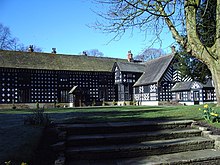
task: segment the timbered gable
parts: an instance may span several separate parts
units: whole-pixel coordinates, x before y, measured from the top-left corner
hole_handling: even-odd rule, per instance
[[[134,96],[135,100],[139,102],[143,105],[147,104],[156,105],[158,104],[158,101],[169,100],[171,99],[171,95],[170,90],[173,84],[174,73],[174,69],[172,65],[171,66],[174,56],[174,55],[170,54],[172,55],[163,56],[157,59],[152,60],[145,63],[145,70],[141,77],[138,80],[134,85]],[[146,90],[139,90],[137,89],[142,88]]]
[[[162,74],[161,78],[158,82],[158,101],[169,101],[173,100],[173,96],[171,90],[174,85],[178,82],[187,81],[191,81],[191,79],[190,77],[186,75],[182,75],[180,71],[176,67],[176,63],[177,61],[174,55],[174,57],[167,67],[165,72]]]
[[[182,75],[180,71],[180,69],[179,71],[177,67],[176,69],[176,65],[175,67],[177,61],[176,60],[175,58],[170,64],[162,77],[161,81],[170,82],[179,82],[192,81],[192,79],[187,75]]]
[[[170,65],[162,78],[162,81],[168,81],[166,82],[170,81],[174,81],[174,76],[175,78],[174,73],[175,71],[172,65]]]
[[[174,59],[168,66],[166,70],[162,76],[160,81],[159,82],[158,100],[161,101],[168,101],[172,100],[172,93],[170,91],[171,89],[175,83],[176,82],[181,81],[181,76],[180,72],[176,69],[175,64],[176,60]]]
[[[113,69],[112,70],[115,76],[114,78],[115,82],[115,84],[120,83],[122,83],[122,74],[120,70],[118,65],[116,64],[118,63],[114,63]]]
[[[116,96],[117,101],[121,102],[128,101],[132,101],[133,99],[133,86],[134,84],[139,78],[142,74],[145,66],[144,64],[129,62],[118,62],[114,64],[113,69],[112,69],[115,75],[115,85],[117,93]]]
[[[149,84],[158,83],[162,78],[165,72],[169,66],[172,61],[174,57],[174,56],[172,53],[171,55],[163,56],[159,58],[152,60],[149,61],[145,63],[145,69],[142,75],[134,85],[135,86],[147,85]]]

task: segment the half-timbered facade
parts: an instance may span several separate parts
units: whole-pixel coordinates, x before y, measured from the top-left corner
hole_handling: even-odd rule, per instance
[[[133,86],[144,72],[145,65],[143,64],[134,63],[126,62],[118,62],[114,64],[113,70],[115,74],[116,95],[116,100],[119,102],[117,103],[123,105],[125,101],[126,102],[133,101]]]
[[[115,83],[115,97],[118,104],[118,105],[129,104],[134,101],[133,94],[133,86],[137,81],[143,73],[145,69],[145,65],[139,61],[133,59],[133,55],[130,50],[129,52],[128,50],[127,59],[129,61],[125,62],[116,62],[114,65],[112,70],[115,75],[114,79]]]
[[[188,105],[202,104],[210,102],[214,102],[216,101],[216,97],[215,92],[212,81],[210,80],[205,84],[204,84],[200,82],[193,81],[183,82],[179,82],[175,84],[171,90],[173,99],[174,100],[178,101],[178,102],[183,104]]]
[[[43,53],[27,52],[5,51],[0,51],[0,104],[25,103],[67,103],[70,101],[69,94],[70,90],[76,85],[81,91],[80,96],[76,102],[80,102],[84,105],[89,105],[94,102],[98,103],[104,101],[111,101],[115,99],[115,95],[114,76],[112,72],[112,67],[115,62],[124,60],[120,59],[96,57],[92,57],[81,55],[66,55]]]
[[[175,62],[173,53],[172,55],[163,56],[157,59],[151,60],[145,63],[145,70],[143,74],[140,78],[134,85],[134,95],[135,101],[136,101],[141,105],[158,105],[159,101],[168,101],[172,100],[172,96],[170,91],[173,86],[175,82],[180,80],[180,76],[179,74],[174,67],[174,62]]]
[[[205,102],[213,102],[216,100],[215,95],[214,88],[211,83],[204,84],[192,81],[187,75],[182,76],[179,71],[176,67],[177,59],[175,58],[175,54],[171,54],[152,60],[148,61],[144,63],[125,63],[127,64],[119,63],[115,64],[115,82],[118,87],[127,83],[126,79],[123,81],[124,76],[126,78],[126,73],[129,74],[133,73],[138,73],[137,79],[136,83],[132,82],[131,85],[133,85],[133,92],[133,100],[137,102],[138,105],[157,105],[161,102],[166,101],[177,101],[184,104],[188,103],[189,104],[196,104],[200,103],[201,104]],[[126,101],[125,96],[124,98],[125,92],[120,92],[119,89],[118,94],[118,102]],[[183,88],[186,84],[191,84],[193,87]],[[120,97],[121,94],[124,97]]]
[[[214,88],[211,83],[203,84],[198,82],[194,82],[186,76],[182,77],[175,64],[177,62],[174,54],[167,55],[144,63],[133,60],[131,52],[129,50],[128,60],[102,57],[93,57],[82,55],[65,55],[50,53],[20,52],[12,51],[0,51],[0,105],[4,104],[30,104],[41,103],[46,105],[62,103],[73,106],[92,105],[94,104],[99,105],[104,102],[113,102],[114,99],[120,105],[124,105],[124,103],[135,101],[139,105],[157,105],[162,101],[170,101],[175,100],[185,104],[194,104],[208,102],[213,102],[216,100]]]

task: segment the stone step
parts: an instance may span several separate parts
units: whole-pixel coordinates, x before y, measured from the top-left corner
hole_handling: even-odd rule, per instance
[[[76,160],[68,161],[67,159],[66,165],[73,165],[71,164],[78,165],[128,165],[177,165],[181,165],[185,164],[190,165],[211,165],[209,164],[215,165],[219,165],[220,163],[220,150],[210,149],[205,149],[203,150],[191,151],[176,153],[168,154],[164,154],[160,155],[143,157],[131,158],[118,159],[104,160],[83,160],[85,159],[80,160]]]
[[[182,138],[190,137],[201,136],[201,130],[189,128],[183,128],[181,129],[171,129],[163,130],[148,132],[131,132],[127,133],[109,134],[105,134],[85,135],[72,135],[68,137],[66,142],[68,147],[69,146],[80,146],[99,145],[120,144],[139,143],[143,141],[147,141],[167,139]]]
[[[180,121],[159,121],[161,122],[155,121],[139,121],[119,122],[108,122],[104,123],[86,124],[60,124],[58,125],[59,129],[63,130],[68,132],[69,136],[70,134],[77,135],[88,135],[100,133],[114,133],[131,132],[150,131],[152,131],[164,129],[183,128],[188,127],[192,124],[193,120],[184,120]]]
[[[67,158],[76,159],[105,159],[109,158],[113,159],[118,158],[128,158],[144,156],[158,155],[170,153],[173,153],[189,151],[206,149],[210,149],[214,148],[214,140],[211,140],[207,138],[201,137],[189,137],[187,138],[181,138],[165,140],[148,141],[134,144],[124,144],[126,145],[119,144],[115,145],[99,146],[82,146],[68,147],[66,150],[66,154]]]

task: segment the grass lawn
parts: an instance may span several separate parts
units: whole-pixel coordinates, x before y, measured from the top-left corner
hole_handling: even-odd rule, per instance
[[[48,113],[53,113],[52,117],[57,120],[59,120],[62,122],[66,122],[83,123],[81,122],[89,123],[96,122],[115,121],[138,120],[146,120],[153,119],[151,120],[159,119],[176,120],[180,119],[184,119],[203,120],[202,113],[202,111],[199,111],[199,108],[203,109],[203,105],[195,105],[193,106],[127,106],[105,107],[92,107],[84,108],[68,109],[67,111],[64,109],[56,110],[56,112],[53,110],[49,110]],[[220,112],[220,108],[215,107],[215,104],[208,105],[212,107],[217,111]]]
[[[173,120],[184,119],[203,120],[202,115],[202,111],[197,110],[204,106],[196,105],[194,106],[154,106],[150,107],[144,106],[125,106],[103,107],[93,107],[66,109],[58,108],[60,109],[46,109],[45,112],[48,113],[51,119],[58,122],[91,123],[95,122],[112,121],[140,120],[154,120],[158,119]],[[4,162],[10,160],[14,163],[19,164],[23,161],[28,163],[31,159],[42,136],[43,127],[26,125],[23,124],[23,120],[24,116],[32,114],[32,110],[0,110],[0,164],[4,164]],[[213,108],[220,113],[220,108],[212,104]],[[220,127],[218,123],[213,126]]]

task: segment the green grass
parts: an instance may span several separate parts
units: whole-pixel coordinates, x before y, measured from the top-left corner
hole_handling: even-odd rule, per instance
[[[200,111],[198,109],[202,107],[200,106],[178,106],[174,107],[164,106],[151,107],[141,106],[128,106],[124,107],[111,107],[91,108],[87,108],[75,109],[69,110],[69,113],[58,114],[56,115],[63,116],[59,119],[63,122],[87,123],[94,122],[116,121],[136,120],[159,119],[187,119],[202,120],[202,115]]]
[[[197,110],[204,107],[201,105],[196,105],[194,106],[140,106],[123,106],[95,107],[73,108],[68,108],[46,109],[45,112],[48,113],[51,119],[57,122],[89,123],[98,122],[118,121],[137,120],[154,120],[158,119],[169,120],[190,119],[197,120],[204,120],[202,117],[202,111]],[[14,162],[28,162],[30,161],[42,135],[43,127],[23,125],[23,118],[24,116],[32,114],[33,110],[0,110],[0,165],[5,161],[11,160]],[[216,111],[220,112],[220,107],[215,107],[215,104],[210,104]],[[216,127],[220,127],[219,123],[211,124]]]
[[[202,112],[198,111],[198,109],[204,106],[196,106],[142,106],[120,106],[98,107],[94,107],[72,108],[66,108],[46,109],[45,112],[49,114],[53,120],[61,120],[67,122],[97,122],[106,121],[131,120],[142,120],[158,118],[177,119],[187,119],[202,120]],[[0,113],[7,114],[29,114],[33,112],[33,110],[1,110]]]

